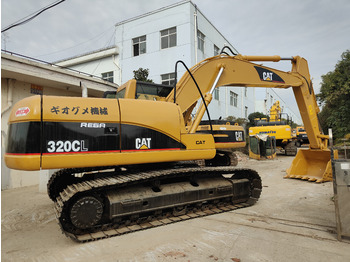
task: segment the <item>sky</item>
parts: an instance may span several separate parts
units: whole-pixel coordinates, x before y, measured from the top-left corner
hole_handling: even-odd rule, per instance
[[[244,55],[268,55],[293,56],[298,55],[307,59],[316,94],[320,92],[321,76],[333,70],[336,64],[341,58],[341,54],[350,48],[350,0],[195,0],[191,0],[197,7],[239,52]],[[1,34],[1,48],[16,53],[50,62],[56,61],[110,46],[114,44],[114,25],[119,22],[178,2],[178,0],[66,0],[66,1],[44,12],[30,22],[11,29]],[[1,0],[1,30],[21,19],[57,1],[58,0]],[[287,104],[290,112],[299,115],[292,89],[280,90],[275,90],[281,100]],[[281,66],[273,63],[265,64],[272,67],[287,71],[291,69],[289,62],[283,62]],[[261,88],[257,93],[257,97],[262,96],[265,91]]]

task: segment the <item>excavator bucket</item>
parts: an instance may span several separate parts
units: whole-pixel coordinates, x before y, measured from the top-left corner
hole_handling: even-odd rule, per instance
[[[313,149],[300,149],[297,154],[292,163],[290,167],[286,172],[288,174],[283,178],[294,178],[298,179],[307,180],[311,182],[321,183],[323,182],[332,181],[332,176],[331,155],[330,150],[326,149],[325,150]]]

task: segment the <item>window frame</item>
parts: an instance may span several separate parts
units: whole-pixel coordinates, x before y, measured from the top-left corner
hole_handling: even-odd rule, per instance
[[[238,107],[238,94],[232,91],[230,91],[230,105],[236,107]]]
[[[216,56],[220,54],[220,50],[219,47],[214,44],[214,56]]]
[[[214,98],[215,100],[219,100],[220,98],[219,88],[218,87],[214,89]]]
[[[174,27],[168,28],[160,31],[160,45],[161,49],[166,49],[177,46],[177,28],[176,26]],[[166,47],[163,47],[163,39],[166,39]],[[175,43],[171,44],[172,41],[170,40],[174,40],[175,38]],[[175,31],[173,32],[170,31],[173,30],[175,29]],[[172,38],[175,37],[174,39]]]
[[[162,74],[161,77],[161,83],[162,85],[166,85],[173,86],[175,83],[175,72],[173,72],[171,73]],[[165,78],[166,77],[168,78]]]
[[[114,71],[111,71],[107,72],[101,73],[101,78],[106,81],[113,83],[114,83]]]
[[[132,43],[133,57],[138,56],[139,56],[146,53],[147,51],[147,39],[146,35],[144,35],[132,39]],[[136,49],[137,47],[137,54],[135,53]],[[144,48],[142,48],[142,47],[144,43]]]
[[[205,40],[205,35],[199,30],[197,30],[197,42],[198,42],[197,46],[198,44],[197,48],[203,52],[204,52]]]

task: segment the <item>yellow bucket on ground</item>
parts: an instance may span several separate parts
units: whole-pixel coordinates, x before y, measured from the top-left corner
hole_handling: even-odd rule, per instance
[[[323,182],[332,181],[332,173],[331,158],[331,154],[329,149],[319,150],[321,149],[299,149],[299,150],[291,165],[289,169],[286,170],[287,175],[283,178],[293,178],[305,180],[312,182],[322,183]]]

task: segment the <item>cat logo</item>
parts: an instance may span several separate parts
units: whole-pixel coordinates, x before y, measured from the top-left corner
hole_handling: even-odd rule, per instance
[[[257,66],[254,66],[258,74],[261,81],[273,82],[278,83],[285,83],[283,79],[277,74],[268,69]]]
[[[271,72],[263,72],[263,80],[266,81],[273,81],[273,73]]]
[[[136,138],[135,143],[136,149],[142,149],[140,150],[150,149],[151,147],[151,138]]]
[[[235,132],[236,141],[243,141],[243,132]]]

